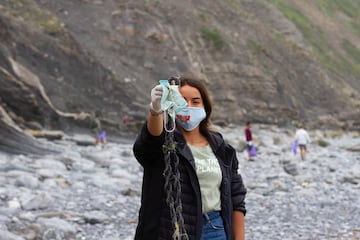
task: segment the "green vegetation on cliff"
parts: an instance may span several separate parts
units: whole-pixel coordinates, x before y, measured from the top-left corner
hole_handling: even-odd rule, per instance
[[[29,0],[5,0],[2,2],[4,9],[10,13],[10,14],[19,18],[23,18],[27,22],[31,22],[34,26],[48,34],[53,35],[60,38],[66,38],[67,32],[60,21],[54,16],[42,9],[37,6],[33,1]]]
[[[355,39],[360,37],[360,18],[358,17],[360,12],[360,1],[344,0],[335,0],[331,1],[323,0],[316,0],[311,9],[305,5],[302,9],[295,1],[275,0],[269,0],[277,6],[280,11],[299,28],[305,39],[308,46],[310,46],[317,58],[325,68],[335,73],[350,74],[360,76],[360,71],[359,58],[360,49],[345,38],[351,38]],[[346,35],[341,35],[340,30],[345,31]],[[325,30],[332,27],[332,33]],[[332,23],[336,20],[337,24]]]

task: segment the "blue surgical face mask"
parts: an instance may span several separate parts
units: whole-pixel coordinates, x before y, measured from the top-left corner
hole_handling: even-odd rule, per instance
[[[176,114],[176,122],[187,131],[191,131],[197,127],[200,123],[200,122],[206,118],[206,113],[204,108],[192,107],[186,107]]]

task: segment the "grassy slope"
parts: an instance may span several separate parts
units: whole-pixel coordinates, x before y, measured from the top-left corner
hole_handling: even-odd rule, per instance
[[[268,0],[277,6],[279,10],[299,28],[303,34],[307,44],[312,48],[313,52],[321,64],[327,69],[335,73],[345,75],[348,73],[360,77],[360,0],[335,0],[329,1],[325,0],[303,1],[300,3],[294,0]]]
[[[334,0],[330,1],[326,0],[299,1],[295,0],[267,0],[276,6],[287,18],[293,22],[302,33],[307,45],[311,48],[314,55],[322,66],[337,76],[337,80],[332,81],[333,86],[342,91],[352,105],[357,108],[360,107],[360,95],[358,90],[360,86],[360,12],[360,0]]]

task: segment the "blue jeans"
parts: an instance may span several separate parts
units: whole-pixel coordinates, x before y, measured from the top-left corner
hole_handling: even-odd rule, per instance
[[[205,213],[203,215],[203,226],[201,240],[226,240],[226,234],[224,228],[223,221],[219,211],[215,211],[211,212]]]

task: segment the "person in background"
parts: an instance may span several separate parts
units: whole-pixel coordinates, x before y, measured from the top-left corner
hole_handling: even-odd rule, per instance
[[[296,132],[294,141],[297,142],[298,145],[300,150],[300,156],[302,160],[304,160],[307,152],[307,144],[311,142],[311,140],[307,132],[304,128],[304,126],[303,124],[299,124],[297,129]]]
[[[122,122],[125,126],[129,121],[129,116],[128,115],[124,115],[122,118]]]
[[[102,116],[100,112],[98,111],[96,111],[95,114],[95,118],[92,120],[91,125],[91,129],[94,133],[95,137],[95,143],[96,145],[100,143],[105,144],[106,142],[106,132],[102,130],[101,121]]]
[[[246,121],[245,131],[244,129],[245,134],[246,144],[246,148],[248,155],[248,160],[250,161],[254,160],[252,158],[252,151],[254,146],[253,145],[253,141],[251,127],[251,123],[249,120],[247,123]]]
[[[244,217],[246,212],[245,203],[246,190],[241,176],[238,172],[238,161],[234,148],[225,142],[221,134],[211,130],[211,122],[212,104],[207,90],[204,84],[193,75],[180,75],[180,82],[179,91],[187,103],[187,107],[176,114],[176,128],[174,132],[175,148],[179,161],[178,169],[180,173],[181,194],[179,194],[182,204],[182,214],[187,237],[180,239],[199,240],[245,240],[245,228]],[[160,100],[163,94],[162,85],[157,85],[151,91],[151,100],[150,109],[145,122],[133,146],[134,155],[143,168],[143,183],[138,223],[134,240],[171,240],[174,232],[169,204],[167,204],[167,195],[164,189],[165,180],[163,175],[165,166],[164,160],[163,145],[166,140]]]

